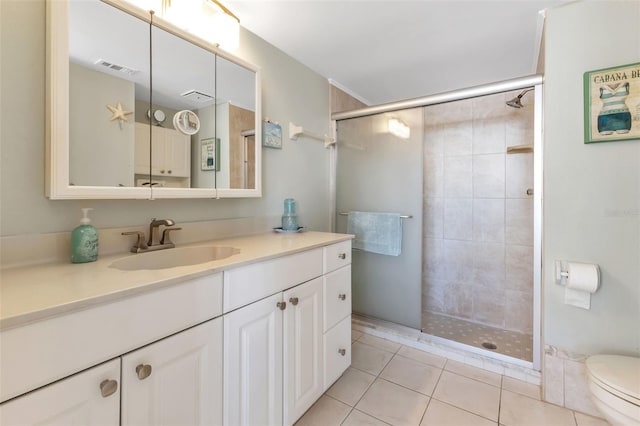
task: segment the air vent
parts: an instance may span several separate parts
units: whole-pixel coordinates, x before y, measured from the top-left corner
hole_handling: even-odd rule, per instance
[[[140,71],[121,65],[115,64],[111,62],[101,59],[100,59],[93,63],[95,64],[104,67],[108,68],[111,70],[129,75],[132,75]]]
[[[203,103],[214,101],[216,99],[212,96],[195,90],[190,90],[181,94],[181,96],[192,101]]]

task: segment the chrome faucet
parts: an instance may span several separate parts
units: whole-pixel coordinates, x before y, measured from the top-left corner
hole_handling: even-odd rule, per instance
[[[157,219],[153,218],[151,221],[149,231],[149,238],[147,244],[149,247],[157,245],[163,242],[158,242],[159,238],[159,228],[163,225],[167,227],[170,227],[176,224],[172,219]],[[164,232],[162,238],[164,241]]]
[[[150,224],[148,241],[145,241],[145,236],[143,231],[135,231],[123,232],[122,235],[137,235],[136,243],[131,247],[131,252],[135,253],[139,253],[164,249],[172,248],[176,245],[170,240],[170,232],[183,229],[179,227],[172,227],[176,223],[170,219],[162,219],[158,220],[154,218]],[[160,226],[165,226],[161,239],[159,236],[159,230]]]

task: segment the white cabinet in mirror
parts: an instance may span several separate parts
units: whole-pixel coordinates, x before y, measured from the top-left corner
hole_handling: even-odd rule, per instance
[[[261,123],[260,72],[258,68],[154,16],[121,0],[47,0],[47,196],[52,199],[117,199],[261,197],[261,132],[256,132]]]

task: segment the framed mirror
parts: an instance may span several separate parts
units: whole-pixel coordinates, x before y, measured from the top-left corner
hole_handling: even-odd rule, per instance
[[[47,138],[47,196],[53,199],[184,198],[261,197],[261,135],[254,132],[261,122],[260,103],[260,74],[257,68],[155,17],[150,27],[150,13],[135,8],[119,0],[47,0],[48,133]]]

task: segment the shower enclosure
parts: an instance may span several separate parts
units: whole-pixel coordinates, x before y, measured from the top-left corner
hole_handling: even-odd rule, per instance
[[[421,330],[425,338],[471,349],[539,368],[539,329],[541,196],[541,77],[526,78],[334,115],[337,122],[336,213],[336,231],[346,233],[348,211],[394,212],[404,215],[402,253],[396,257],[358,251],[353,252],[353,312]],[[396,136],[388,130],[391,118],[410,128],[409,135]]]

